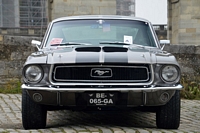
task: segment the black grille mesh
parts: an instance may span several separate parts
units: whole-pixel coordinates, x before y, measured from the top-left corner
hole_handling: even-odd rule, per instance
[[[140,82],[147,82],[151,79],[149,79],[150,75],[150,70],[148,66],[134,66],[130,67],[126,66],[118,66],[120,67],[112,66],[71,66],[63,66],[55,65],[53,70],[54,74],[52,74],[52,77],[53,81],[57,82],[72,81],[82,81],[86,80],[95,81],[100,80],[103,82],[109,82],[123,80],[123,81]],[[94,69],[100,69],[102,68],[107,68],[112,70],[112,76],[110,77],[102,77],[104,78],[100,77],[102,76],[96,77],[91,76],[91,70]]]

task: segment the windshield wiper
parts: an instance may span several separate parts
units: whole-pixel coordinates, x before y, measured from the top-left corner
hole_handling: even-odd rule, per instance
[[[118,41],[112,41],[114,42],[110,41],[102,41],[98,43],[101,44],[110,44],[123,45],[133,45],[131,44]]]
[[[142,48],[146,47],[145,46],[138,44],[131,44],[118,41],[112,41],[114,42],[110,41],[102,41],[98,43],[103,44],[108,44],[121,45],[125,45],[134,46]]]
[[[84,43],[74,42],[66,42],[64,43],[52,44],[49,46],[65,46],[78,45],[92,45],[88,43]]]

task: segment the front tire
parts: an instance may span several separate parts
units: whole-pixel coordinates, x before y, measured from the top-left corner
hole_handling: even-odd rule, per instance
[[[22,121],[24,129],[39,129],[44,128],[46,127],[46,123],[47,111],[44,107],[45,106],[43,106],[32,101],[32,100],[28,94],[26,90],[23,89],[22,92]]]
[[[174,95],[166,105],[159,107],[156,113],[156,123],[158,128],[169,129],[178,129],[178,128],[180,124],[180,92],[181,91],[177,90]]]

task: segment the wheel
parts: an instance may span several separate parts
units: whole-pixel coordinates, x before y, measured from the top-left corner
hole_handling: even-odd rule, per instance
[[[159,107],[156,113],[156,123],[158,128],[169,129],[178,129],[178,128],[180,124],[180,91],[177,90],[174,95],[166,105]]]
[[[26,90],[23,89],[22,92],[22,122],[24,129],[39,129],[44,128],[46,127],[46,123],[47,111],[44,107],[45,106],[43,106],[32,101],[32,100],[29,96]]]

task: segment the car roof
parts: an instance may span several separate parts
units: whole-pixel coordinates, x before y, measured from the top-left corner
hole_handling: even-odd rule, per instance
[[[150,23],[149,21],[143,18],[136,17],[130,16],[113,15],[112,15],[83,15],[79,16],[71,16],[58,18],[53,20],[52,22],[56,22],[66,20],[70,20],[85,19],[112,19],[127,20],[134,20],[141,21],[145,22]]]

